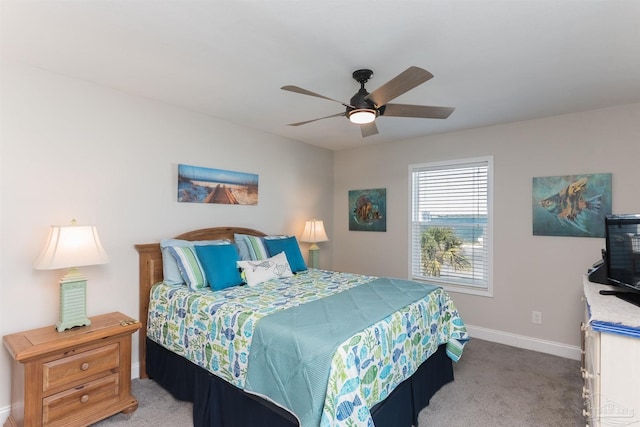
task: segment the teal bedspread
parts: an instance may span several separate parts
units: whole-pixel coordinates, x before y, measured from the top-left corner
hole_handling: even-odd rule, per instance
[[[414,302],[425,298],[436,286],[396,279],[380,278],[328,297],[266,316],[257,323],[254,332],[245,386],[247,390],[268,397],[277,403],[289,409],[299,417],[302,427],[319,425],[326,394],[332,358],[340,344],[370,326]]]
[[[448,356],[457,361],[468,338],[465,326],[448,294],[442,289],[417,283],[395,280],[393,285],[384,285],[373,277],[311,269],[290,278],[271,280],[252,287],[245,286],[228,288],[221,291],[191,291],[185,286],[159,283],[152,287],[147,330],[147,337],[243,390],[249,391],[262,380],[262,368],[252,373],[254,360],[259,358],[259,340],[269,344],[272,339],[263,327],[272,329],[276,334],[286,334],[289,329],[281,325],[299,323],[298,337],[283,338],[283,341],[298,342],[287,358],[305,348],[328,350],[321,356],[311,355],[311,370],[300,369],[297,381],[306,381],[307,395],[321,396],[304,409],[288,407],[294,405],[292,397],[265,396],[274,401],[278,400],[304,422],[302,426],[371,427],[373,423],[369,409],[386,398],[400,383],[412,375],[423,362],[441,345],[446,343]],[[316,320],[303,312],[308,306],[317,312],[314,316],[325,314],[336,321],[328,332],[323,320]],[[353,306],[367,306],[379,303],[383,311],[377,316],[357,310]],[[287,369],[283,375],[272,369],[273,381],[282,384],[294,380]],[[417,294],[410,290],[407,295],[414,294],[406,301],[397,286],[410,288],[415,286]],[[376,290],[394,285],[394,291],[385,296],[374,295]],[[342,293],[346,295],[338,298],[339,308],[329,308],[326,302]],[[319,345],[320,335],[329,335],[334,340]],[[276,364],[270,355],[261,363]],[[323,361],[320,368],[315,366],[315,359]],[[314,374],[322,377],[322,381],[315,381]],[[350,302],[339,302],[343,298],[352,298]],[[273,392],[262,390],[253,393]]]

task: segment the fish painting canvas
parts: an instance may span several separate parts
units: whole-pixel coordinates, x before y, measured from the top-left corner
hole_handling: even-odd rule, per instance
[[[605,237],[604,216],[611,213],[611,173],[597,174],[575,175],[533,178],[533,234],[549,236],[598,237]]]
[[[386,189],[382,188],[380,189],[356,190],[349,190],[348,195],[349,217],[349,231],[371,231],[386,232]]]

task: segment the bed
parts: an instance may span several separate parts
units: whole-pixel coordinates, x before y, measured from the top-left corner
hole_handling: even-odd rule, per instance
[[[135,245],[139,255],[141,328],[139,339],[140,378],[152,378],[178,399],[193,402],[193,421],[195,426],[339,426],[409,427],[417,424],[418,414],[441,387],[453,380],[452,359],[457,361],[468,338],[465,327],[448,295],[442,289],[412,282],[311,269],[277,279],[215,291],[211,289],[192,291],[187,286],[163,283],[163,255],[159,243]],[[268,238],[265,233],[250,228],[216,227],[187,232],[174,239],[193,242],[212,241],[232,241],[238,235]],[[363,307],[379,307],[382,314],[366,312]],[[289,336],[288,325],[298,325],[297,331]],[[256,306],[263,298],[269,301],[265,306]],[[323,321],[313,320],[313,316],[326,316]],[[336,343],[323,342],[319,339],[336,339]],[[328,348],[326,354],[315,349]]]

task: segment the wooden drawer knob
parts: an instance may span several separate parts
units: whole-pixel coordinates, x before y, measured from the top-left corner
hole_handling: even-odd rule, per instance
[[[85,370],[89,369],[89,365],[90,366],[88,362],[84,362],[81,366],[81,370],[83,371],[87,371]]]
[[[86,394],[82,396],[80,400],[81,403],[85,403],[88,402],[89,398],[89,395]]]

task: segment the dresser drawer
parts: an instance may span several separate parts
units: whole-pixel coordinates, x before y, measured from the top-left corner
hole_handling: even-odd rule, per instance
[[[117,373],[107,376],[50,396],[43,399],[43,426],[49,426],[68,425],[73,423],[73,419],[80,419],[102,407],[107,407],[118,401],[119,397],[119,375]]]
[[[119,366],[119,348],[117,343],[113,343],[108,345],[79,353],[72,356],[60,358],[43,364],[43,392],[67,386],[82,383],[84,378],[88,378],[94,375],[111,371],[115,372]]]

